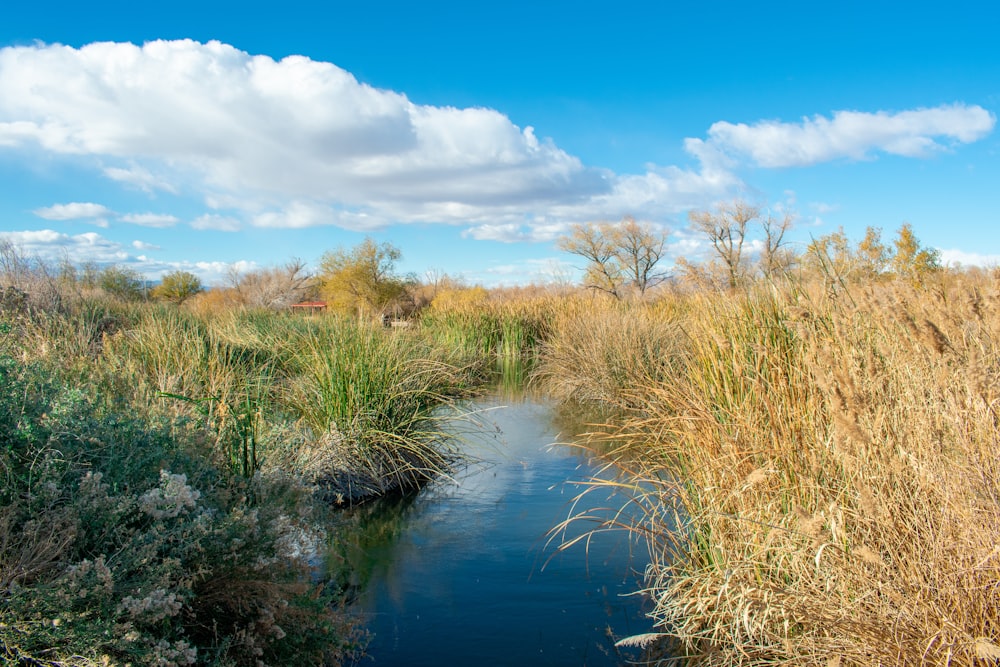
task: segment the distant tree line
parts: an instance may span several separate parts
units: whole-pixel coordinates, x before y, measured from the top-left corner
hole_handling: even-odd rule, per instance
[[[577,224],[556,242],[559,248],[585,260],[583,286],[619,299],[629,294],[640,296],[670,278],[703,288],[720,289],[737,289],[757,279],[772,280],[797,272],[821,276],[831,288],[850,281],[898,278],[919,284],[941,268],[939,251],[922,246],[908,223],[901,226],[891,244],[883,243],[880,229],[869,227],[862,241],[853,244],[841,230],[811,240],[803,252],[795,252],[788,243],[787,234],[793,225],[794,217],[785,211],[777,215],[742,200],[721,203],[712,209],[696,210],[689,214],[690,229],[709,243],[709,258],[696,264],[683,257],[676,258],[672,275],[661,264],[666,257],[668,231],[627,217],[621,221]]]
[[[842,229],[810,240],[804,250],[794,251],[786,238],[795,218],[784,211],[778,215],[739,199],[689,213],[690,230],[708,243],[709,257],[697,263],[680,256],[667,269],[669,231],[662,226],[640,222],[629,216],[617,222],[590,222],[573,225],[557,242],[557,247],[584,260],[582,286],[615,299],[642,297],[667,281],[703,289],[737,289],[755,280],[773,280],[797,272],[821,277],[832,290],[849,282],[897,278],[920,284],[941,268],[939,252],[920,243],[909,224],[902,224],[892,242],[883,242],[880,229],[869,227],[861,241],[851,242]],[[120,265],[74,264],[67,259],[52,265],[25,256],[8,242],[0,243],[0,287],[22,290],[4,294],[5,302],[18,303],[20,292],[52,307],[68,296],[98,293],[123,301],[159,300],[175,304],[190,302],[197,308],[215,310],[231,306],[282,310],[302,301],[323,300],[329,309],[363,318],[409,315],[437,299],[454,299],[464,284],[440,271],[430,271],[423,280],[397,272],[401,251],[390,243],[367,238],[353,248],[339,248],[323,254],[315,273],[302,260],[294,259],[282,265],[245,272],[230,271],[226,285],[207,291],[198,276],[186,270],[168,272],[152,287],[135,268]]]

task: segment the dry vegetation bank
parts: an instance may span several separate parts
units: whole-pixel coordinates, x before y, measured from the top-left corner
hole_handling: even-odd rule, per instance
[[[1000,275],[938,271],[921,286],[897,279],[847,282],[768,284],[735,293],[705,292],[675,297],[626,315],[609,308],[587,317],[594,326],[558,325],[543,354],[543,372],[551,385],[570,396],[613,403],[626,410],[614,433],[623,443],[615,458],[628,474],[619,482],[643,511],[643,520],[628,527],[648,542],[653,559],[647,578],[660,640],[649,655],[664,664],[731,665],[813,664],[836,665],[997,664],[1000,654]]]
[[[303,318],[243,307],[198,314],[184,306],[143,302],[51,276],[46,266],[20,260],[0,293],[0,662],[19,665],[179,665],[341,664],[363,646],[354,620],[341,608],[352,574],[330,567],[330,585],[315,581],[317,560],[335,555],[342,537],[325,501],[345,502],[420,483],[448,468],[455,450],[441,435],[435,410],[476,376],[449,363],[415,332],[392,333],[358,320],[337,317]]]
[[[247,293],[295,295],[302,285],[297,265],[177,305],[138,303],[75,278],[5,259],[7,286],[0,295],[0,538],[0,649],[7,660],[29,664],[114,664],[163,657],[163,664],[338,661],[356,648],[349,624],[312,584],[304,547],[325,539],[314,490],[325,483],[334,501],[419,483],[446,468],[452,455],[432,416],[434,407],[510,364],[534,360],[534,382],[559,398],[611,407],[612,461],[625,472],[615,485],[631,494],[640,519],[626,525],[651,548],[647,583],[659,632],[649,636],[651,662],[702,665],[989,665],[1000,656],[1000,273],[944,271],[904,226],[891,253],[873,231],[855,247],[840,233],[817,239],[802,258],[787,254],[777,242],[764,269],[731,252],[706,265],[679,264],[680,278],[646,290],[615,282],[615,289],[494,291],[437,283],[416,325],[396,332],[371,326],[359,317],[385,311],[381,298],[399,286],[393,274],[351,300],[354,316],[293,317],[246,308]],[[385,261],[390,249],[371,246],[367,255],[337,256],[337,271]],[[612,261],[601,276],[626,276]]]

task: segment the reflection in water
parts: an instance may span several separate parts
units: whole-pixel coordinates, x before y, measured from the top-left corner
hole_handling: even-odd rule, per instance
[[[513,665],[615,665],[637,655],[619,656],[613,639],[650,630],[651,622],[642,614],[642,599],[627,595],[640,587],[645,558],[623,532],[597,534],[588,543],[560,552],[546,542],[548,530],[565,519],[582,487],[573,483],[594,474],[597,466],[575,449],[550,445],[559,438],[550,404],[531,400],[503,406],[495,400],[476,402],[482,427],[463,434],[470,455],[482,461],[412,496],[391,498],[352,510],[344,516],[352,544],[331,549],[328,572],[335,585],[352,593],[373,637],[368,652],[376,665],[508,664]],[[602,505],[616,510],[625,501],[603,491],[587,494],[574,509],[575,513]],[[579,532],[590,526],[574,526]]]
[[[338,512],[332,532],[333,538],[327,548],[324,565],[326,587],[339,599],[351,604],[356,603],[375,575],[387,570],[392,562],[379,562],[379,556],[391,557],[391,551],[386,550],[386,546],[395,543],[403,533],[407,520],[418,494],[414,492],[402,494],[391,494],[378,500]]]

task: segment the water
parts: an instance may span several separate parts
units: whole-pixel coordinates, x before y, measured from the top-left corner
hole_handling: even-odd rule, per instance
[[[551,405],[533,399],[506,405],[496,400],[475,403],[484,426],[464,433],[470,453],[484,461],[456,474],[452,482],[436,483],[413,498],[395,499],[363,509],[355,516],[357,543],[342,555],[350,565],[358,597],[356,605],[372,635],[364,663],[383,666],[498,665],[618,665],[638,656],[615,649],[614,639],[649,631],[652,623],[643,616],[643,599],[630,594],[639,588],[646,555],[621,531],[597,534],[586,547],[581,544],[559,553],[547,540],[548,531],[569,516],[571,500],[583,489],[568,482],[583,480],[595,473],[597,464],[573,448],[550,445],[558,439]],[[617,508],[625,501],[602,490],[588,494],[571,511],[580,512],[596,506]],[[569,535],[580,534],[594,525],[574,525]]]

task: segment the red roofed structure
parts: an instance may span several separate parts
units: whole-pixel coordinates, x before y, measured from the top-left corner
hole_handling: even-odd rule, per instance
[[[291,305],[292,312],[300,311],[299,312],[305,311],[311,313],[320,312],[326,310],[328,304],[324,301],[311,301],[309,302],[303,302]]]

